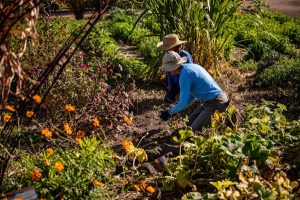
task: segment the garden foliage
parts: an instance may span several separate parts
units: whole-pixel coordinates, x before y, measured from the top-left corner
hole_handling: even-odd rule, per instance
[[[216,193],[206,194],[202,192],[198,194],[193,193],[187,194],[181,199],[227,199],[233,196],[237,199],[246,199],[251,198],[270,199],[279,198],[290,199],[297,196],[298,182],[292,182],[284,171],[285,167],[280,161],[280,157],[290,143],[300,142],[299,130],[300,122],[296,121],[289,122],[281,113],[286,109],[284,105],[265,102],[259,108],[252,105],[247,106],[245,120],[240,125],[236,125],[231,128],[227,127],[225,122],[231,119],[236,111],[232,107],[228,109],[227,113],[220,113],[216,112],[213,117],[212,128],[207,130],[204,135],[196,136],[188,129],[180,131],[180,139],[178,140],[184,148],[185,153],[173,159],[167,166],[168,176],[165,176],[165,185],[166,189],[183,188],[189,188],[200,191],[216,191]],[[194,198],[193,195],[199,196]]]

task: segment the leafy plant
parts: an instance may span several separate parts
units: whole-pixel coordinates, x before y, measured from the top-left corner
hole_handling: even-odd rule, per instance
[[[53,199],[62,198],[70,199],[87,198],[95,190],[100,191],[100,195],[112,198],[114,194],[107,185],[112,184],[113,183],[110,174],[114,169],[115,164],[112,156],[112,152],[110,149],[103,147],[99,148],[99,142],[94,138],[89,139],[85,138],[84,140],[80,141],[78,147],[73,149],[53,148],[50,147],[41,152],[36,156],[32,155],[28,155],[20,161],[22,166],[25,168],[19,181],[20,184],[33,186],[39,194],[41,198]]]
[[[228,122],[233,122],[234,113],[236,112],[234,108],[229,108],[227,112],[223,113],[216,112],[212,117],[212,129],[207,129],[203,135],[195,136],[187,129],[181,132],[181,139],[174,138],[176,142],[181,142],[185,152],[172,160],[167,166],[168,175],[164,177],[165,189],[173,189],[176,185],[180,188],[200,188],[207,187],[206,192],[209,191],[209,183],[217,188],[218,193],[205,195],[193,193],[186,194],[183,199],[190,195],[197,196],[201,199],[207,199],[209,195],[211,199],[215,199],[217,194],[218,199],[224,199],[229,198],[229,190],[231,196],[234,195],[238,198],[254,196],[265,198],[271,198],[281,196],[293,197],[290,183],[284,172],[273,173],[271,182],[275,182],[283,187],[282,189],[287,190],[285,194],[282,190],[275,186],[274,188],[264,182],[265,175],[277,170],[283,169],[279,161],[280,149],[291,142],[299,141],[300,135],[291,130],[289,126],[297,127],[299,123],[291,122],[287,121],[282,112],[286,109],[284,105],[264,101],[260,107],[256,107],[249,105],[246,110],[245,121],[241,122],[239,126],[236,124],[231,124],[231,128],[227,126]],[[283,182],[277,182],[281,175]],[[192,137],[189,141],[185,141],[187,137]],[[243,187],[243,190],[237,189]]]
[[[193,55],[195,62],[200,64],[205,67],[217,67],[217,64],[220,59],[224,58],[224,53],[232,44],[234,33],[231,24],[235,19],[236,12],[237,14],[242,1],[238,0],[232,1],[216,1],[212,0],[208,1],[192,1],[176,0],[158,1],[152,0],[154,1],[143,1],[146,7],[154,17],[154,20],[159,24],[161,37],[170,33],[177,33],[179,37],[188,41],[187,48]]]

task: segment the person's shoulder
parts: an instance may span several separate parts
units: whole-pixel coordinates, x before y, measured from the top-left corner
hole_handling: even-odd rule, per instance
[[[193,63],[184,63],[184,66],[187,68],[202,67],[200,65]]]
[[[190,53],[189,52],[185,50],[181,50],[179,53],[181,57],[186,56],[190,56]]]

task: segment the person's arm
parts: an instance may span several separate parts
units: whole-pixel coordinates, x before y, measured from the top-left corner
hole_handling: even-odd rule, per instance
[[[172,108],[169,111],[170,114],[174,114],[181,111],[186,108],[191,101],[190,94],[190,90],[192,82],[189,76],[186,72],[187,71],[183,71],[180,78],[180,95],[178,104],[177,104]]]

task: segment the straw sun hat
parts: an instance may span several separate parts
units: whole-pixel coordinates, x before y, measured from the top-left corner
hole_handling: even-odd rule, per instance
[[[164,56],[162,60],[162,66],[161,70],[163,71],[170,72],[175,70],[179,68],[182,64],[187,62],[187,57],[179,57],[181,56],[177,53],[173,51],[168,51]]]
[[[178,36],[175,34],[168,34],[170,35],[166,35],[163,39],[163,41],[160,41],[157,45],[157,49],[160,50],[166,51],[174,47],[175,47],[184,43],[186,43],[186,41],[183,41],[179,40]]]

